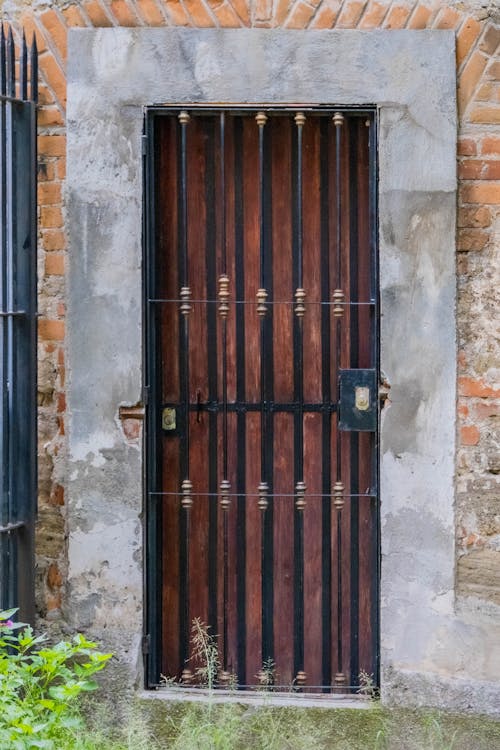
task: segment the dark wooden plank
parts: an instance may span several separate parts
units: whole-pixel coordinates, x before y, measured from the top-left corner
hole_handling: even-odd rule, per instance
[[[276,451],[274,466],[274,488],[276,499],[274,503],[274,644],[274,657],[279,685],[291,686],[295,676],[293,672],[293,643],[294,627],[293,590],[294,584],[293,529],[294,507],[293,488],[293,473],[290,469],[293,465],[293,415],[281,412],[275,415],[275,440],[280,449]]]
[[[256,488],[260,481],[260,415],[256,413],[248,413],[246,420],[246,501],[247,505],[246,516],[246,597],[246,672],[248,684],[255,684],[256,676],[262,665],[261,653],[262,639],[262,619],[261,615],[262,601],[261,574],[261,534],[262,512],[259,508]]]

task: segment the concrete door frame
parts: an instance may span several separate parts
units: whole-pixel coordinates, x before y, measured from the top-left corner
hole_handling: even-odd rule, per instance
[[[382,690],[388,701],[411,687],[413,701],[431,694],[442,704],[443,687],[452,696],[458,674],[468,678],[468,703],[484,701],[484,674],[468,651],[478,633],[454,614],[455,529],[454,524],[455,385],[456,374],[455,281],[456,120],[454,34],[447,31],[306,31],[251,29],[111,29],[69,31],[67,215],[70,241],[68,313],[69,409],[68,500],[70,608],[75,626],[84,627],[120,651],[122,672],[129,684],[139,673],[143,586],[141,514],[142,455],[123,437],[117,409],[141,401],[141,222],[142,200],[141,145],[143,106],[167,103],[328,103],[334,105],[377,105],[379,117],[379,230],[381,297],[381,366],[391,383],[390,402],[382,420],[380,472],[382,547],[381,614]]]

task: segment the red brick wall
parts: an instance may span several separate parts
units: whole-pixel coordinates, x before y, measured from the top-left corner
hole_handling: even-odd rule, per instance
[[[500,11],[495,19],[485,11],[468,11],[441,2],[334,0],[101,0],[84,0],[63,5],[56,0],[50,9],[31,9],[19,3],[19,13],[12,17],[17,26],[36,33],[40,54],[39,170],[40,272],[40,439],[39,608],[42,615],[49,611],[56,617],[60,607],[64,575],[64,456],[65,274],[67,245],[64,224],[65,134],[67,30],[72,27],[155,26],[238,27],[244,26],[307,29],[337,28],[342,29],[454,29],[456,36],[459,125],[458,154],[459,195],[457,235],[459,373],[458,394],[457,516],[460,592],[473,595],[485,574],[480,561],[476,566],[477,550],[491,552],[500,532],[500,516],[494,508],[495,483],[500,466],[497,447],[500,382],[494,377],[499,364],[499,343],[493,320],[498,311],[500,224]],[[483,585],[481,597],[490,598]],[[470,558],[461,566],[461,558]]]

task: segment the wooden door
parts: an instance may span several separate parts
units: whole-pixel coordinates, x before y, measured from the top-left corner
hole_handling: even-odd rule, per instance
[[[155,452],[158,457],[154,493],[161,531],[157,563],[161,568],[161,673],[189,685],[197,683],[189,638],[194,617],[209,626],[218,643],[220,658],[219,685],[232,681],[247,687],[271,680],[276,689],[349,690],[358,686],[361,671],[377,674],[378,529],[375,395],[369,392],[374,425],[355,429],[339,421],[339,373],[377,372],[377,334],[374,175],[374,121],[371,114],[327,111],[186,111],[158,113],[154,122],[155,279],[149,303],[155,334]]]

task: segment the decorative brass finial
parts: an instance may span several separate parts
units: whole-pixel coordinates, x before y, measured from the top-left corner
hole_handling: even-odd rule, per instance
[[[343,125],[345,120],[344,115],[339,112],[335,112],[333,117],[332,119],[335,126],[338,127]]]
[[[305,311],[306,310],[304,302],[305,301],[306,293],[303,288],[297,288],[295,295],[296,306],[295,307],[295,314],[300,318],[304,317]]]
[[[229,506],[230,506],[231,500],[229,496],[231,486],[229,481],[227,479],[223,479],[220,484],[220,505],[224,511],[228,510]]]
[[[268,508],[268,490],[269,490],[267,482],[260,482],[258,488],[258,492],[259,496],[258,505],[261,510],[264,511]]]
[[[346,679],[345,674],[341,672],[337,672],[334,677],[334,681],[336,685],[341,685],[346,683]]]
[[[307,679],[307,675],[304,671],[300,670],[299,672],[298,670],[295,680],[295,682],[297,686],[302,686],[306,683]]]
[[[193,679],[193,675],[192,671],[188,668],[184,668],[181,674],[181,682],[184,684],[189,684],[191,683]]]
[[[259,288],[256,293],[257,303],[257,312],[260,317],[266,316],[267,311],[267,306],[266,302],[268,297],[267,291],[263,288]]]
[[[333,305],[333,315],[338,318],[342,317],[344,312],[344,303],[345,297],[344,292],[340,289],[335,289],[332,295]]]
[[[256,116],[255,118],[257,123],[259,127],[263,127],[266,123],[268,118],[266,114],[264,112],[260,111],[259,111]]]
[[[190,120],[190,116],[188,112],[186,111],[181,111],[178,116],[179,122],[182,124],[187,124]]]
[[[218,294],[219,298],[219,313],[222,318],[226,318],[228,314],[229,310],[229,278],[226,274],[222,274],[219,278],[219,290]]]
[[[296,485],[295,490],[297,496],[295,503],[296,508],[300,511],[304,510],[306,504],[305,495],[306,489],[306,485],[303,481],[299,481]]]
[[[302,127],[305,124],[306,118],[303,112],[297,112],[294,119],[298,127]]]
[[[193,503],[192,494],[192,484],[189,479],[184,479],[181,485],[182,497],[181,503],[182,507],[187,510],[191,507]]]
[[[221,670],[218,676],[218,680],[222,687],[223,686],[228,686],[231,681],[232,676],[231,673],[226,670]]]
[[[180,297],[181,301],[180,311],[182,315],[187,315],[191,312],[192,308],[190,303],[191,297],[191,292],[190,287],[181,287],[180,293]]]
[[[341,511],[344,505],[344,501],[343,494],[345,489],[344,485],[341,481],[337,481],[334,485],[333,490],[333,494],[334,498],[333,503],[334,507]]]

